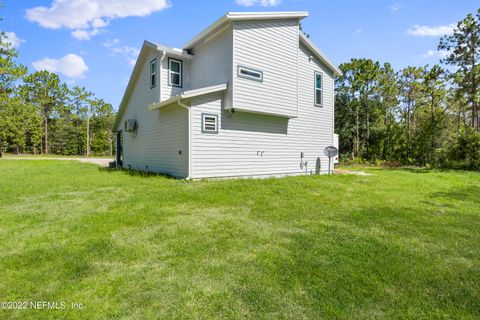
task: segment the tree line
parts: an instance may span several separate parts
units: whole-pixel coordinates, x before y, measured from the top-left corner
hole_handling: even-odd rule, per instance
[[[479,113],[480,87],[480,8],[476,14],[470,14],[456,25],[453,34],[441,37],[438,49],[445,54],[438,65],[422,67],[410,66],[396,71],[391,64],[365,59],[354,59],[340,65],[343,75],[336,80],[335,111],[335,130],[340,136],[340,149],[343,160],[377,162],[386,161],[404,164],[426,165],[474,169],[480,169],[480,134]],[[113,141],[111,130],[115,115],[112,106],[80,86],[68,87],[56,74],[46,71],[28,72],[27,68],[17,62],[18,51],[7,42],[6,34],[0,31],[0,152],[44,154],[52,153],[66,155],[112,155]]]
[[[426,165],[470,169],[480,169],[480,139],[479,116],[480,84],[480,8],[476,14],[468,14],[466,18],[457,23],[452,35],[442,36],[437,49],[445,55],[437,65],[420,67],[408,66],[400,70],[394,70],[391,64],[365,59],[354,59],[339,66],[343,73],[336,83],[335,112],[335,130],[340,136],[340,149],[343,159],[356,162],[376,162],[387,161],[402,164]]]
[[[61,81],[57,74],[46,71],[37,71],[33,73],[29,73],[26,67],[17,62],[18,52],[8,41],[5,33],[0,31],[0,157],[3,152],[42,154],[83,155],[111,155],[113,151],[113,137],[111,131],[115,114],[111,105],[93,94],[82,87],[77,86],[69,87]]]

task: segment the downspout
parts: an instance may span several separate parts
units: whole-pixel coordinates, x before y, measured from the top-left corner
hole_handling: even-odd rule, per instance
[[[182,98],[181,96],[177,98],[177,101],[178,105],[188,110],[188,175],[185,180],[189,180],[191,179],[192,171],[192,117],[191,108],[187,105],[182,102]]]
[[[331,133],[332,139],[332,144],[330,145],[334,146],[335,144],[335,83],[336,77],[335,72],[333,72],[333,76],[332,91],[332,112],[331,110],[332,118],[332,122],[333,120],[332,127],[332,135]],[[333,174],[335,168],[335,164],[333,163],[332,162],[333,168],[328,174]],[[332,161],[330,157],[329,158],[329,162]],[[338,147],[339,149],[339,144]]]
[[[162,87],[163,67],[163,60],[165,59],[166,55],[166,51],[164,50],[162,50],[162,55],[160,59],[160,65],[159,72],[160,76],[159,83],[160,84],[159,87],[160,91],[159,96],[159,100],[161,103],[162,99],[162,96],[163,90],[161,89]]]

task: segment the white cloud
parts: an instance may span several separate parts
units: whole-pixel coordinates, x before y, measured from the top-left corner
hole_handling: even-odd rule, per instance
[[[80,41],[86,40],[90,40],[91,37],[96,35],[102,31],[103,29],[94,28],[90,30],[82,29],[78,29],[71,32],[71,35],[78,40],[82,40]]]
[[[439,58],[439,59],[447,57],[450,53],[449,51],[445,50],[437,50],[439,51],[432,50],[428,50],[427,53],[423,54],[422,57],[423,58]]]
[[[404,7],[404,5],[400,3],[395,3],[393,4],[388,6],[389,10],[394,13],[398,11],[402,8]]]
[[[140,49],[130,46],[120,45],[120,40],[118,39],[114,39],[112,40],[108,40],[107,42],[103,43],[104,46],[109,49],[111,55],[124,57],[130,65],[134,65],[138,56],[140,52]]]
[[[354,32],[354,34],[359,34],[363,32],[363,30],[361,29],[356,29]]]
[[[92,26],[95,28],[99,28],[106,27],[108,24],[108,22],[102,19],[98,18],[94,20],[93,19]]]
[[[433,36],[433,37],[437,36],[450,35],[452,34],[455,27],[455,24],[448,24],[450,25],[436,26],[426,26],[415,25],[413,29],[409,29],[405,32],[409,35],[418,36]]]
[[[53,0],[52,4],[48,7],[41,6],[27,9],[26,14],[26,18],[30,21],[35,22],[44,28],[53,29],[67,28],[73,30],[71,35],[80,40],[88,40],[92,36],[97,34],[108,25],[111,20],[134,16],[139,17],[143,17],[170,7],[169,0],[138,0],[134,1],[128,0]]]
[[[102,45],[106,46],[105,47],[109,48],[119,45],[120,41],[118,38],[114,38],[116,39],[110,39]]]
[[[5,37],[4,42],[9,43],[12,47],[17,48],[23,43],[26,41],[20,38],[13,32],[5,32],[6,39]]]
[[[33,67],[37,70],[46,70],[50,72],[62,74],[70,78],[83,78],[85,72],[88,71],[88,67],[82,57],[72,53],[70,53],[59,59],[48,58],[44,58],[40,60],[36,61],[32,63]]]
[[[249,7],[258,5],[266,7],[271,6],[276,6],[280,4],[281,2],[281,0],[236,0],[236,3],[239,5]]]

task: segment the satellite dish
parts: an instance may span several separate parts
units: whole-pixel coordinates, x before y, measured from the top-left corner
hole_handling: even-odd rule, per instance
[[[324,153],[327,157],[331,158],[332,157],[336,157],[334,156],[338,155],[338,149],[335,147],[333,146],[329,146],[324,149]]]
[[[331,172],[331,158],[337,156],[338,154],[338,150],[336,147],[332,146],[329,146],[324,149],[324,153],[329,159],[329,175]]]

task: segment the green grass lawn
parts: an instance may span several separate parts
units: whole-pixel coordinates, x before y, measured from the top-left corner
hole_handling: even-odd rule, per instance
[[[101,170],[95,165],[66,161],[0,161],[0,301],[55,301],[68,303],[65,310],[0,310],[0,319],[168,319],[172,318],[331,319],[480,319],[480,177],[479,173],[411,170],[364,169],[372,176],[339,175],[291,177],[280,179],[251,180],[183,181],[156,176],[146,177],[131,175],[126,172]],[[83,310],[70,309],[70,302],[82,303]]]

